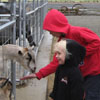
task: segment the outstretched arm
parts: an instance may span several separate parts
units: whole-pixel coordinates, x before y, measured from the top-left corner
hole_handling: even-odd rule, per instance
[[[30,75],[22,77],[22,78],[19,79],[21,80],[25,80],[35,78],[37,78],[36,74],[30,74]]]
[[[50,75],[50,74],[55,72],[58,66],[58,62],[55,56],[54,55],[53,60],[51,63],[39,70],[40,71],[34,74],[31,74],[20,79],[22,80],[34,78],[36,78],[40,80],[40,79],[49,75]]]
[[[58,62],[55,56],[54,55],[53,60],[51,63],[39,70],[40,71],[36,73],[37,78],[40,79],[49,75],[55,72],[58,66]]]

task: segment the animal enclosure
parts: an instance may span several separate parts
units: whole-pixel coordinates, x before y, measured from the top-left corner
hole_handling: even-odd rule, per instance
[[[2,46],[8,44],[12,44],[19,45],[19,46],[24,48],[25,47],[31,47],[35,45],[36,45],[34,49],[35,55],[34,59],[35,58],[36,58],[38,51],[40,45],[44,35],[44,31],[42,29],[42,23],[46,12],[46,8],[47,2],[46,0],[30,0],[21,0],[17,1],[15,0],[6,2],[2,0],[0,0],[0,46]],[[21,65],[17,63],[12,62],[12,60],[8,60],[6,64],[8,66],[4,67],[4,66],[1,68],[3,70],[0,70],[0,76],[8,78],[8,76],[11,80],[13,84],[13,88],[12,92],[13,96],[12,96],[14,100],[16,99],[16,84],[20,84],[20,80],[19,82],[20,77],[21,77],[29,73],[28,71],[21,67]],[[4,65],[4,63],[2,54],[0,51],[0,60],[3,62],[0,62],[3,66]],[[31,59],[31,56],[28,53],[29,58],[26,59]],[[23,60],[19,63],[23,62],[24,58]],[[6,72],[5,70],[6,68]],[[8,53],[9,55],[9,52]]]

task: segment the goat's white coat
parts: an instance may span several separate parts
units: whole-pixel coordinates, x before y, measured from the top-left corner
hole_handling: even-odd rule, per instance
[[[33,69],[34,67],[35,62],[34,64],[35,57],[34,53],[33,48],[30,47],[26,48],[16,45],[11,44],[7,44],[7,45],[0,46],[0,62],[3,62],[4,64],[0,64],[0,69],[2,67],[6,67],[5,64],[5,61],[7,61],[7,59],[13,60],[17,62],[26,69],[29,70]],[[28,52],[30,54],[32,58],[30,62],[29,64],[29,60],[28,57],[29,59]],[[19,54],[19,50],[20,52],[23,54]]]

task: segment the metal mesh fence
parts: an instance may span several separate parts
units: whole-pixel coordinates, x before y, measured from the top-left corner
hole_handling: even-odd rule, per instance
[[[6,23],[2,25],[1,24],[0,31],[0,77],[9,77],[7,76],[12,73],[9,73],[11,71],[11,67],[9,66],[11,66],[9,61],[6,62],[5,58],[4,58],[2,45],[11,44],[13,43],[13,27],[15,23],[15,21],[11,21],[11,22]]]
[[[9,10],[11,11],[6,14],[1,12],[3,11],[0,8],[0,47],[6,44],[11,44],[13,43],[22,47],[26,47],[33,46],[34,44],[34,42],[37,46],[35,48],[35,55],[37,55],[39,47],[41,43],[41,41],[44,35],[43,32],[42,27],[42,23],[46,12],[45,8],[46,10],[47,1],[45,0],[19,0],[15,3],[14,1],[13,3],[9,0],[7,0],[11,2],[6,2],[2,0],[0,0],[0,2],[5,4],[6,6],[3,6],[5,9],[5,7]],[[0,72],[0,76],[3,77],[9,77],[7,76],[11,75],[10,78],[14,80],[12,80],[13,84],[13,91],[14,98],[12,99],[16,99],[16,94],[15,90],[16,86],[15,86],[17,81],[16,81],[17,79],[19,83],[19,78],[22,77],[27,74],[27,70],[26,70],[23,68],[17,63],[16,64],[16,67],[12,67],[11,69],[11,65],[12,65],[15,65],[15,63],[13,64],[12,63],[11,61],[4,62],[5,60],[3,58],[2,53],[2,49],[1,47],[0,55],[1,56],[0,59],[1,63]],[[2,4],[0,5],[2,6]],[[7,64],[5,65],[3,64]],[[15,16],[17,17],[14,17]],[[5,66],[7,67],[4,67]]]
[[[38,49],[40,45],[41,39],[42,41],[43,34],[42,25],[43,19],[45,15],[45,11],[44,10],[47,4],[46,0],[30,0],[32,1],[28,0],[27,1],[25,0],[21,0],[15,5],[16,7],[16,14],[17,12],[16,19],[16,35],[17,36],[13,37],[13,27],[10,27],[12,28],[6,26],[6,29],[0,31],[0,45],[10,44],[10,40],[7,39],[12,38],[14,38],[17,46],[18,45],[25,47],[29,46],[33,46],[35,44],[37,45],[35,49],[35,52],[37,56]],[[8,9],[8,10],[12,9],[8,7],[12,6],[10,1],[6,3],[2,2],[4,6],[3,7],[5,7],[1,9],[0,14],[0,25],[1,25],[0,27],[4,26],[5,23],[10,22],[12,18],[12,14],[8,12],[6,12],[7,14],[4,13],[3,14],[2,9]],[[26,75],[21,73],[21,77],[18,71],[17,79],[18,78],[22,77],[22,75]],[[17,67],[17,70],[21,70],[21,69]],[[22,68],[22,73],[24,72]],[[0,5],[2,6],[2,4]]]

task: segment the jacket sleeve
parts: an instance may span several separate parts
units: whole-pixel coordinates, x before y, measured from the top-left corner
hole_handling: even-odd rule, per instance
[[[58,62],[54,54],[53,60],[54,61],[50,62],[51,63],[41,69],[40,68],[39,72],[36,73],[37,78],[40,79],[49,75],[52,73],[54,73],[56,71],[58,64]]]
[[[86,51],[86,56],[90,55],[96,52],[96,49],[97,51],[99,47],[100,49],[100,39],[98,35],[97,37],[97,34],[86,28],[83,28],[80,30],[75,34],[72,34],[77,38],[76,40],[80,42],[84,47],[85,45]],[[77,34],[78,33],[80,34]],[[77,36],[75,36],[75,35],[76,35]]]

